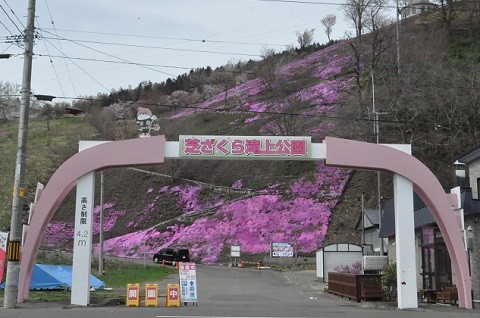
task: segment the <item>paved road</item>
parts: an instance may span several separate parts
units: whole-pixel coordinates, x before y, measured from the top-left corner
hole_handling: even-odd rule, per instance
[[[61,318],[65,317],[84,318],[112,317],[117,318],[133,317],[138,318],[194,317],[350,317],[368,318],[373,317],[432,317],[439,318],[456,316],[457,318],[466,317],[479,317],[480,311],[476,310],[469,311],[446,305],[422,304],[419,309],[399,311],[394,305],[377,302],[359,304],[330,294],[324,293],[322,285],[314,281],[315,275],[313,271],[295,272],[279,272],[267,270],[244,269],[221,267],[198,266],[197,271],[198,295],[199,300],[198,306],[164,307],[164,299],[161,299],[161,307],[150,307],[128,308],[123,306],[81,307],[64,306],[67,304],[53,303],[27,303],[16,309],[0,309],[0,317],[8,317],[35,318],[42,317]],[[169,278],[160,285],[160,292],[166,283],[175,282],[179,279],[174,276]]]

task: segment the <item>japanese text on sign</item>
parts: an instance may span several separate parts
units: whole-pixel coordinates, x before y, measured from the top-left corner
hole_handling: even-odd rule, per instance
[[[192,262],[185,263],[184,261],[179,264],[180,288],[181,298],[182,302],[197,302],[197,295],[196,274],[196,264]]]
[[[243,158],[248,157],[263,158],[270,158],[274,157],[294,159],[303,159],[311,157],[311,137],[273,136],[268,137],[263,136],[179,136],[180,157],[222,157]]]

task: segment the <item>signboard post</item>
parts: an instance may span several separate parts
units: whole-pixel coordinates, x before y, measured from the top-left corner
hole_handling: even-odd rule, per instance
[[[9,233],[7,232],[0,232],[0,283],[4,282],[3,281],[5,267],[6,261],[7,245]]]
[[[294,257],[294,248],[293,244],[289,243],[271,243],[271,257],[286,257],[290,258]]]
[[[181,300],[185,305],[190,302],[196,305],[197,303],[197,293],[196,270],[196,264],[193,262],[180,262],[179,266],[179,270],[181,293]]]
[[[231,261],[231,264],[233,264],[233,268],[238,266],[237,259],[240,258],[240,249],[241,249],[240,245],[231,245],[231,252],[230,256],[232,260],[233,258],[233,263]]]

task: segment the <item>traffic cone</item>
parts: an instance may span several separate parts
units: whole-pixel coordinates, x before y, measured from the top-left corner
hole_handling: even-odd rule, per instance
[[[162,260],[162,267],[165,267],[165,260]]]

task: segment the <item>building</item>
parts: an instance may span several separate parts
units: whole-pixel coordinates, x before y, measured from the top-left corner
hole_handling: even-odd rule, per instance
[[[371,246],[371,250],[376,254],[380,255],[384,255],[387,250],[388,242],[387,238],[383,238],[384,242],[383,247],[383,253],[381,253],[381,242],[382,238],[379,237],[380,217],[378,209],[365,209],[363,212],[363,218],[361,215],[357,222],[355,229],[362,237],[361,241],[363,246]],[[362,224],[362,218],[363,220],[363,227]]]
[[[436,5],[427,0],[407,0],[405,6],[401,9],[401,13],[402,19],[403,19],[416,15],[426,12],[436,7]]]
[[[472,285],[474,307],[480,307],[480,202],[479,197],[480,175],[480,145],[457,157],[455,164],[458,170],[455,174],[457,182],[463,186],[457,188],[460,193],[460,209],[455,210],[459,223],[459,227],[464,237],[465,245],[457,248],[465,249],[468,256]],[[455,274],[451,266],[451,261],[442,235],[432,215],[418,195],[414,194],[414,216],[416,249],[417,277],[417,289],[439,289],[443,286],[456,285]],[[395,261],[395,228],[393,198],[386,203],[381,224],[380,237],[388,239],[388,256],[391,261]],[[459,169],[464,166],[465,172]]]

